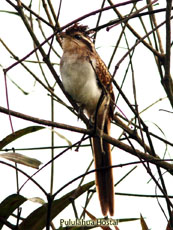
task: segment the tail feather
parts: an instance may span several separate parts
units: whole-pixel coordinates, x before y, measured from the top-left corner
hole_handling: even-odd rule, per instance
[[[113,172],[112,168],[109,169],[105,169],[96,171],[96,187],[99,198],[102,211],[103,215],[106,216],[108,212],[109,212],[112,217],[114,214],[114,191],[113,176]],[[111,166],[112,164],[111,153],[111,149],[110,144],[103,140],[102,145],[99,137],[93,137],[93,141],[92,139],[93,145],[94,155],[95,167],[96,169]],[[110,126],[110,119],[109,119],[105,122],[104,131],[105,133],[109,134]]]

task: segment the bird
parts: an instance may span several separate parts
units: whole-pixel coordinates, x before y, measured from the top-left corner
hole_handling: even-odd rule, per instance
[[[60,35],[62,39],[62,45],[63,53],[60,62],[60,72],[63,85],[65,90],[81,108],[83,108],[90,120],[90,121],[94,123],[96,128],[110,136],[111,122],[113,115],[115,101],[112,83],[112,78],[105,64],[97,52],[94,44],[91,39],[90,35],[92,31],[88,30],[88,26],[76,23],[66,29],[65,32],[61,32]],[[96,170],[95,175],[96,189],[100,203],[101,209],[103,216],[107,216],[108,212],[112,217],[114,214],[114,187],[112,163],[111,150],[111,145],[107,142],[97,135],[92,137],[92,145],[95,167]]]

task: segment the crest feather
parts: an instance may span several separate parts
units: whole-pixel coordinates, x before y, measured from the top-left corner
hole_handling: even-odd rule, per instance
[[[75,24],[67,29],[66,30],[66,34],[69,34],[70,35],[77,32],[81,32],[82,33],[86,36],[87,36],[91,33],[93,32],[89,31],[86,30],[88,30],[88,26],[80,25],[77,23],[75,23]]]

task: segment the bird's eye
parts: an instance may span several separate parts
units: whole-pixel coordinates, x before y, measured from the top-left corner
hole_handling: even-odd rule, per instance
[[[80,40],[81,38],[81,36],[77,34],[73,37],[75,37],[75,39]]]

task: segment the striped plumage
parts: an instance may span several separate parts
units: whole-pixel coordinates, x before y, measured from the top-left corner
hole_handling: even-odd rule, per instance
[[[76,24],[61,33],[63,49],[63,54],[60,65],[60,69],[62,80],[65,90],[69,93],[76,102],[83,106],[91,120],[95,122],[98,128],[109,135],[110,131],[111,120],[113,112],[114,98],[113,90],[111,82],[111,76],[106,66],[97,53],[93,44],[88,35],[87,27]],[[114,190],[112,169],[96,170],[96,186],[100,202],[103,215],[106,216],[108,212],[112,215],[114,214]],[[110,144],[100,138],[95,136],[92,139],[95,167],[95,169],[112,166],[111,157],[111,151]]]

